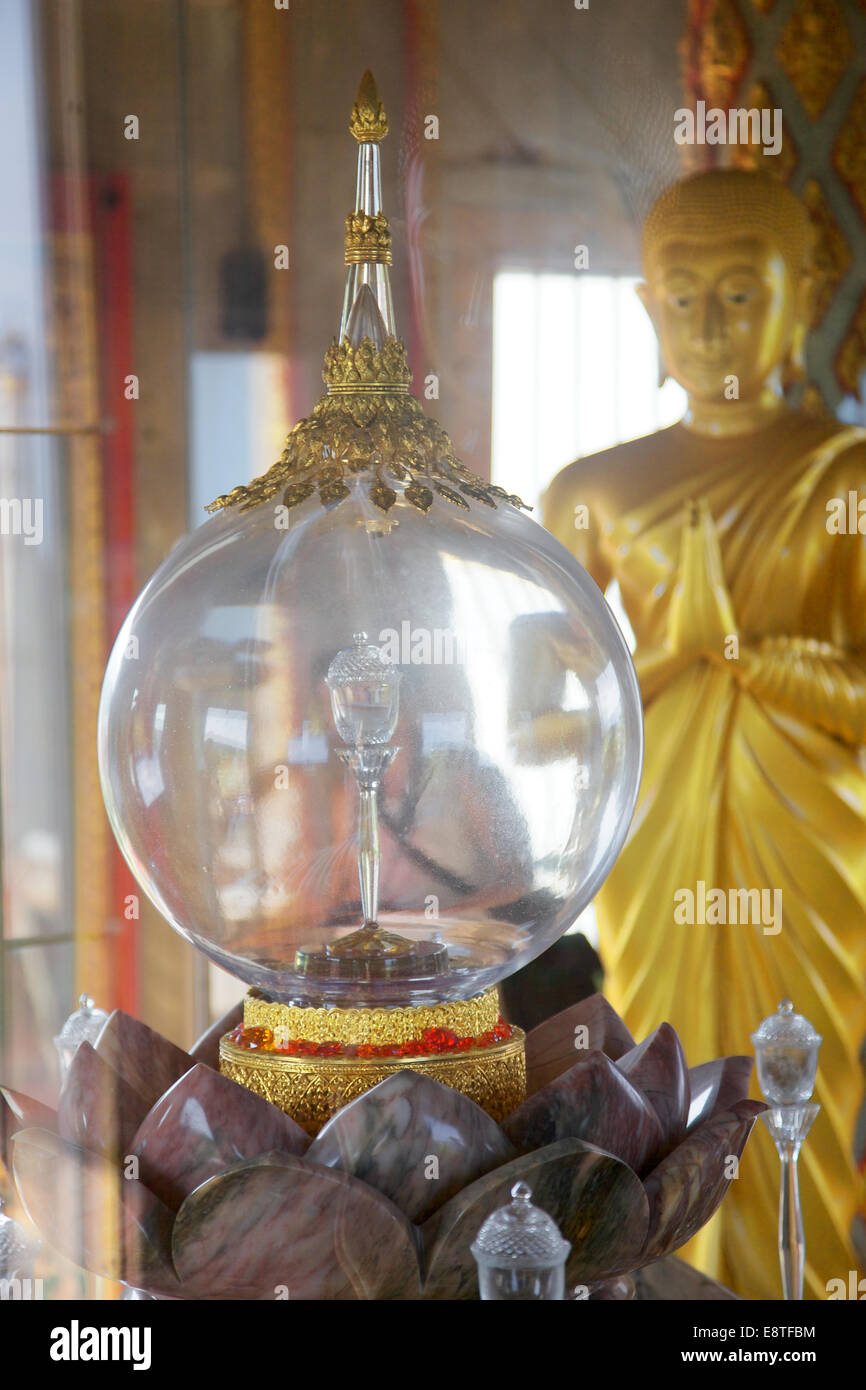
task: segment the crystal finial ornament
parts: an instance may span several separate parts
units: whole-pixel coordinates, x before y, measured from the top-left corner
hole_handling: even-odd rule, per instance
[[[9,1289],[8,1284],[17,1280],[17,1295],[18,1299],[32,1296],[32,1284],[35,1262],[41,1247],[41,1242],[33,1240],[19,1223],[6,1215],[2,1208],[3,1203],[0,1198],[0,1282],[4,1287],[3,1298],[16,1299],[16,1291]]]
[[[109,1015],[105,1011],[95,1006],[93,998],[83,993],[79,998],[78,1007],[65,1021],[59,1033],[53,1040],[59,1056],[61,1076],[61,1080],[65,1077],[71,1062],[81,1042],[95,1043]]]
[[[382,200],[380,146],[388,123],[372,78],[365,74],[350,123],[358,147],[355,198],[345,229],[346,286],[338,337],[325,352],[324,396],[289,435],[282,456],[267,473],[217,499],[212,518],[178,544],[148,584],[126,620],[108,664],[100,716],[100,769],[111,823],[135,876],[169,922],[215,961],[281,1007],[434,1006],[478,997],[557,940],[592,897],[624,841],[640,781],[643,727],[639,691],[628,649],[600,592],[566,550],[501,489],[477,477],[460,462],[446,433],[411,393],[405,347],[396,334],[390,284],[391,234]]]
[[[337,654],[329,666],[325,680],[329,689],[334,722],[341,739],[354,750],[387,744],[395,731],[399,710],[399,684],[403,674],[395,664],[385,660],[377,647],[369,643],[365,631],[353,635],[353,646]]]
[[[803,1300],[805,1241],[797,1167],[800,1149],[820,1109],[819,1105],[810,1101],[816,1079],[818,1051],[822,1039],[805,1017],[795,1012],[792,1001],[786,997],[780,1002],[777,1012],[763,1020],[751,1038],[756,1054],[759,1084],[770,1108],[761,1115],[775,1142],[781,1163],[779,1218],[779,1253],[784,1299]]]
[[[532,1191],[527,1183],[519,1181],[511,1189],[512,1202],[489,1215],[481,1227],[471,1249],[478,1266],[480,1295],[482,1300],[547,1301],[565,1299],[565,1262],[571,1248],[550,1216],[531,1202]]]

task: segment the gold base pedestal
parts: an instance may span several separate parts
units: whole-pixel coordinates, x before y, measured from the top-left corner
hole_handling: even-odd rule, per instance
[[[474,999],[425,1006],[390,1009],[308,1009],[271,1002],[250,993],[244,1003],[244,1028],[270,1030],[272,1044],[255,1049],[239,1044],[227,1033],[220,1041],[220,1072],[280,1107],[313,1136],[343,1106],[394,1073],[408,1069],[421,1073],[466,1095],[500,1122],[525,1098],[524,1033],[515,1027],[508,1039],[457,1049],[406,1055],[298,1055],[273,1049],[302,1039],[305,1044],[373,1051],[429,1043],[430,1030],[442,1030],[461,1039],[480,1039],[496,1028],[499,1014],[496,989]]]

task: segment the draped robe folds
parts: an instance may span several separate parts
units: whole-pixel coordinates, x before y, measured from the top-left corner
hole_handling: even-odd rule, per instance
[[[635,658],[645,704],[646,758],[639,800],[626,845],[596,901],[606,993],[638,1039],[665,1019],[678,1029],[690,1066],[724,1054],[752,1054],[751,1032],[787,995],[822,1035],[815,1099],[822,1107],[800,1157],[806,1243],[806,1297],[827,1298],[827,1282],[859,1267],[849,1231],[864,1207],[864,1184],[855,1159],[855,1132],[865,1084],[858,1055],[866,1025],[866,535],[828,529],[828,502],[866,494],[866,432],[788,413],[751,435],[707,440],[679,425],[571,465],[555,479],[544,500],[544,521],[604,587],[614,577],[636,638]],[[781,1297],[777,1243],[779,1161],[769,1133],[759,1121],[718,1214],[682,1253],[748,1298]],[[689,922],[675,904],[703,889],[781,890],[781,930],[766,931],[761,921]]]

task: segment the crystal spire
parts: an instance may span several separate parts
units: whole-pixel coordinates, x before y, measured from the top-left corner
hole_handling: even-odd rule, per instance
[[[368,69],[362,78],[352,113],[349,129],[359,145],[358,154],[355,207],[346,219],[346,283],[338,341],[347,336],[355,347],[366,334],[377,347],[396,334],[389,274],[391,234],[382,206],[381,171],[379,143],[388,132],[387,118],[371,73]]]

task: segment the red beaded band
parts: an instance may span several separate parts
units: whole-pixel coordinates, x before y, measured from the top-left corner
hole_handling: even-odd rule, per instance
[[[500,1015],[494,1028],[476,1037],[460,1037],[451,1030],[443,1028],[425,1029],[420,1038],[394,1044],[353,1044],[336,1041],[315,1042],[303,1039],[292,1039],[276,1047],[272,1029],[261,1026],[246,1027],[241,1023],[228,1035],[231,1042],[250,1051],[261,1051],[290,1056],[331,1056],[365,1058],[413,1057],[462,1052],[494,1046],[511,1038],[514,1030]]]

